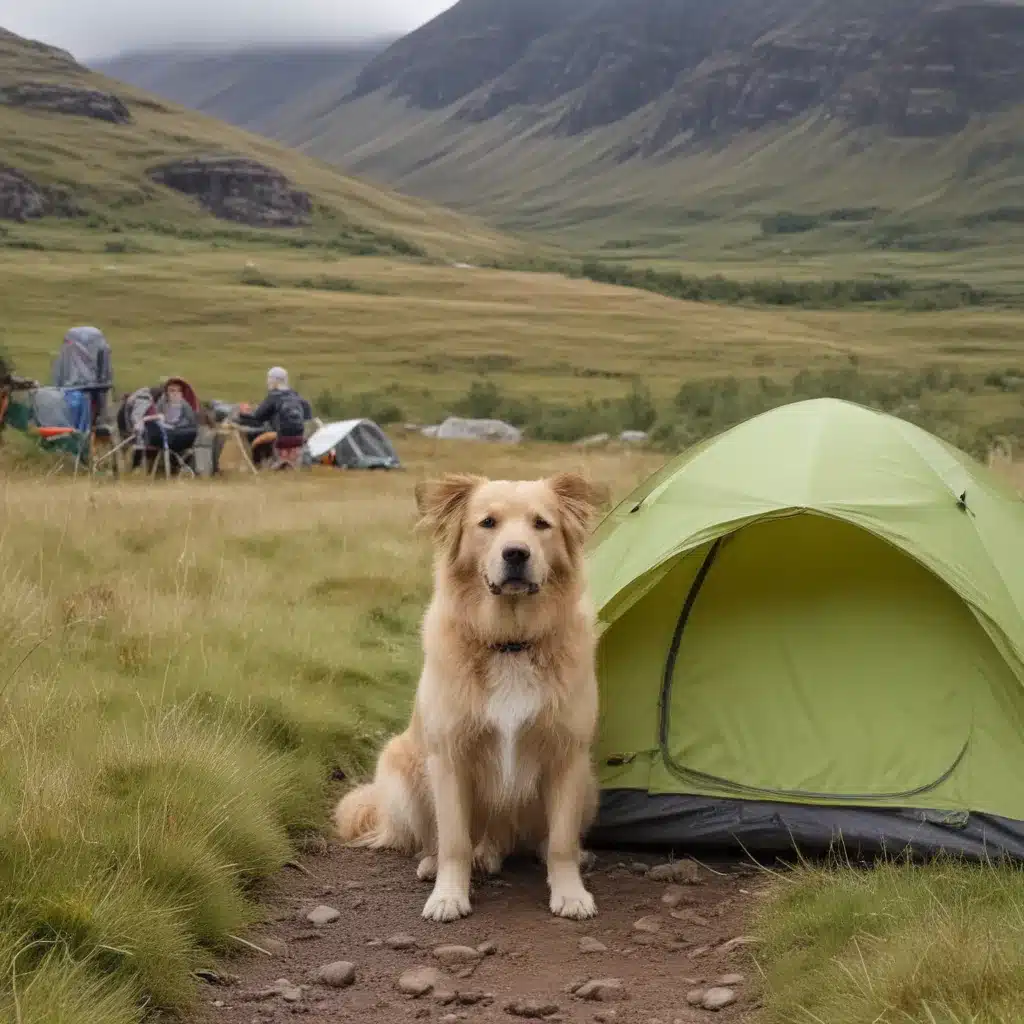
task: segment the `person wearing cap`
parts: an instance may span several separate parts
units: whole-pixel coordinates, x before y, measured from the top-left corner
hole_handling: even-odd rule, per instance
[[[277,434],[274,449],[280,468],[299,465],[305,438],[305,423],[313,417],[310,404],[289,386],[288,374],[284,368],[276,366],[267,371],[267,395],[257,408],[249,413],[239,415],[240,422],[253,426],[267,425]]]

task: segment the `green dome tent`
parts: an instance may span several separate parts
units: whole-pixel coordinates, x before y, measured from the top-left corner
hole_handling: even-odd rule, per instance
[[[591,539],[590,578],[599,618],[598,672],[602,706],[597,753],[602,793],[593,841],[691,848],[738,847],[763,853],[824,849],[840,838],[848,851],[1024,855],[1024,501],[969,456],[911,424],[846,402],[822,398],[781,407],[735,427],[674,459],[612,511]]]

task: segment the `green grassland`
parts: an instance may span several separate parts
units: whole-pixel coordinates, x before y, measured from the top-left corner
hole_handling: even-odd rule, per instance
[[[1024,316],[1013,305],[916,312],[871,306],[825,309],[682,301],[641,288],[608,285],[564,273],[452,267],[424,261],[332,255],[316,249],[215,247],[201,240],[18,226],[9,236],[39,247],[0,249],[2,342],[22,372],[44,379],[63,331],[74,323],[95,323],[107,332],[114,347],[119,390],[153,383],[163,374],[184,374],[203,398],[256,399],[268,365],[284,364],[324,415],[363,414],[385,421],[433,422],[453,412],[503,416],[531,429],[538,439],[569,441],[604,431],[656,428],[662,446],[675,451],[703,431],[718,429],[781,401],[830,393],[901,412],[982,453],[996,436],[1020,437],[1024,378],[1019,343]]]
[[[326,816],[328,778],[364,771],[381,737],[405,715],[418,669],[417,623],[429,587],[429,551],[425,538],[413,536],[412,480],[408,474],[312,475],[298,483],[277,478],[154,489],[145,484],[107,488],[10,473],[6,462],[0,503],[0,1020],[20,1024],[122,1024],[155,1010],[186,1010],[195,995],[195,971],[244,948],[240,942],[259,919],[259,883],[301,850],[313,854]],[[553,470],[567,461],[564,452],[456,446],[441,458],[423,441],[401,448],[414,477],[448,465],[494,473]],[[622,493],[655,465],[651,457],[598,455],[574,461]]]
[[[333,168],[267,140],[175,106],[86,70],[59,52],[0,31],[0,87],[25,82],[48,82],[112,92],[127,104],[133,119],[130,124],[115,124],[96,119],[0,105],[0,136],[4,141],[2,160],[40,185],[60,189],[82,211],[78,226],[116,230],[140,230],[173,236],[201,236],[220,243],[265,244],[270,234],[214,220],[194,201],[148,180],[147,170],[171,159],[220,154],[252,158],[276,169],[313,197],[314,211],[310,227],[287,232],[292,245],[317,245],[341,252],[422,252],[438,258],[467,258],[518,250],[522,245],[477,221],[339,173]]]

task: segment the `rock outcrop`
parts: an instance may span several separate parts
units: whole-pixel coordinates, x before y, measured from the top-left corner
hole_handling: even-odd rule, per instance
[[[132,115],[127,105],[117,95],[96,90],[62,84],[38,82],[21,82],[0,86],[0,104],[62,114],[92,118],[116,124],[126,124],[132,122]]]
[[[295,227],[308,223],[312,210],[310,194],[295,188],[280,171],[247,158],[214,156],[189,158],[168,163],[150,169],[148,174],[153,181],[194,198],[211,214],[221,219],[256,227]]]
[[[47,195],[43,189],[22,173],[6,166],[0,165],[0,220],[12,220],[21,222],[44,216],[47,211]]]

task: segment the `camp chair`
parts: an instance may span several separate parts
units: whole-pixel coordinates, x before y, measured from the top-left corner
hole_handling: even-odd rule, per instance
[[[69,463],[76,474],[84,468],[92,475],[109,471],[117,475],[118,465],[98,453],[116,443],[116,428],[95,418],[91,401],[87,406],[69,404],[65,390],[59,387],[39,386],[37,382],[22,380],[18,389],[26,394],[27,402],[11,402],[11,388],[4,389],[4,422],[36,438],[44,452],[58,456],[57,469]]]
[[[123,398],[119,418],[130,431],[130,435],[122,447],[128,442],[133,448],[132,469],[142,465],[150,476],[155,477],[162,465],[165,478],[176,476],[196,477],[195,462],[195,441],[186,449],[179,451],[174,450],[169,442],[168,432],[157,412],[156,400],[151,398],[142,415],[133,422],[128,407],[128,402],[140,395],[139,391]],[[171,377],[166,380],[163,386],[174,383],[181,387],[184,399],[198,419],[201,411],[199,399],[188,381],[180,377]],[[155,422],[159,442],[154,445],[147,427]]]

